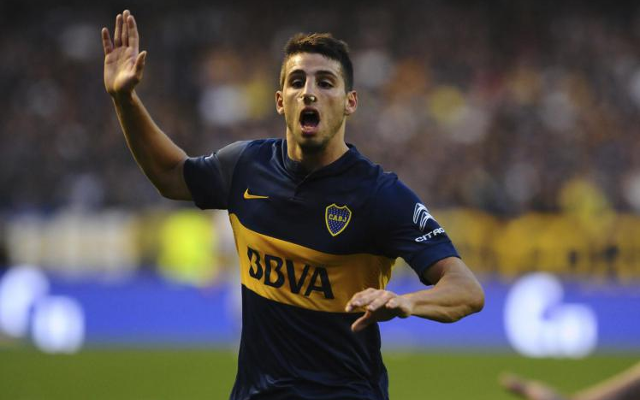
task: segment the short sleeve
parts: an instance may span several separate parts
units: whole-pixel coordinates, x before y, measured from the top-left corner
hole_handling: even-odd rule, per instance
[[[186,184],[191,194],[195,204],[202,209],[227,209],[229,193],[235,167],[244,150],[250,142],[248,141],[240,141],[229,145],[210,155],[190,158],[185,161],[183,173]]]
[[[394,179],[389,179],[380,189],[375,199],[376,208],[375,213],[378,224],[376,231],[377,238],[376,242],[384,254],[392,258],[402,257],[418,275],[423,283],[430,284],[424,280],[423,275],[426,270],[437,261],[450,257],[459,257],[458,253],[445,231],[438,223],[421,201],[411,190],[393,175]]]

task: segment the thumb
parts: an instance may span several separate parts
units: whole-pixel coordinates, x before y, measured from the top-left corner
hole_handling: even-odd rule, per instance
[[[351,326],[352,333],[353,332],[358,332],[362,330],[372,323],[373,322],[372,315],[373,315],[370,311],[366,311],[364,315],[363,315],[354,322]]]
[[[146,60],[147,52],[148,51],[144,51],[140,53],[139,53],[136,59],[135,65],[136,75],[138,75],[138,78],[141,78],[144,68]]]

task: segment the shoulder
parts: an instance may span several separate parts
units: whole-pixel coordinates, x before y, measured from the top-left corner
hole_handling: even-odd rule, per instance
[[[418,198],[414,191],[402,182],[395,173],[389,172],[383,172],[378,180],[377,189],[377,197],[384,201],[393,201],[405,198],[418,199]]]
[[[398,178],[394,173],[389,172],[385,172],[382,166],[374,162],[364,155],[358,152],[356,148],[350,145],[352,149],[353,155],[351,164],[349,167],[349,175],[352,177],[362,181],[362,183],[367,185],[371,190],[370,195],[374,195],[383,187]]]
[[[260,153],[272,154],[278,152],[282,145],[282,139],[268,138],[270,139],[262,139],[250,140],[237,142],[227,147],[234,146],[241,148],[242,153],[250,154],[254,155]]]
[[[416,212],[420,213],[423,209],[427,214],[428,211],[417,194],[399,179],[395,173],[385,172],[378,177],[375,194],[372,197],[372,205],[375,215],[378,215],[377,221],[383,225],[393,225],[398,221],[411,221],[415,219]]]
[[[418,199],[409,188],[401,182],[395,173],[387,171],[379,164],[374,162],[367,157],[358,152],[354,147],[350,145],[353,155],[348,171],[342,178],[351,183],[347,187],[360,195],[369,209],[378,214],[380,207],[387,207],[391,206],[401,198],[409,198],[412,200]]]
[[[254,151],[262,149],[268,149],[272,147],[275,143],[279,141],[278,139],[258,139],[254,140],[247,140],[237,141],[226,146],[219,151],[224,151],[241,152],[250,149]]]
[[[361,166],[365,168],[365,163],[368,163],[368,169],[375,181],[371,195],[377,205],[389,206],[399,201],[408,199],[411,201],[418,200],[418,198],[412,190],[402,182],[396,174],[390,171],[386,171],[379,165],[374,163],[367,159],[364,159]]]
[[[228,145],[216,152],[216,156],[220,159],[223,164],[235,166],[238,165],[245,165],[248,163],[258,162],[263,159],[268,161],[274,153],[277,152],[281,142],[279,139],[259,139],[257,140],[252,140],[238,141]]]
[[[263,139],[258,139],[249,141],[251,147],[258,149],[270,149],[272,150],[281,147],[284,139],[278,138],[267,138]]]

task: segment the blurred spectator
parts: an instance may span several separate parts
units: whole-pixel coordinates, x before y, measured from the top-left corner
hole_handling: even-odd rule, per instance
[[[517,271],[569,265],[579,272],[585,263],[609,265],[621,253],[618,275],[640,276],[634,266],[638,244],[618,232],[637,232],[629,218],[616,217],[640,212],[640,5],[626,1],[603,5],[574,1],[454,2],[401,0],[396,2],[327,0],[320,7],[287,0],[276,4],[247,1],[159,3],[141,0],[129,5],[140,17],[144,49],[150,51],[146,76],[139,91],[161,127],[191,155],[207,154],[235,140],[283,136],[282,119],[269,104],[278,85],[278,69],[284,40],[294,31],[329,31],[351,43],[361,105],[349,125],[346,139],[385,168],[398,173],[432,209],[466,208],[477,221],[449,225],[472,259],[482,260],[479,269]],[[26,2],[0,2],[0,89],[4,93],[0,125],[0,228],[23,211],[51,212],[70,208],[82,212],[99,212],[113,208],[135,211],[157,206],[172,207],[155,192],[129,155],[102,84],[101,27],[113,24],[112,17],[123,5],[110,2],[79,8],[63,1],[47,7],[30,7]],[[559,225],[570,236],[572,226],[593,239],[589,243],[565,240],[568,253],[541,266],[531,254],[556,248],[557,236],[539,217],[526,217],[530,213],[566,213]],[[511,244],[496,245],[488,241],[499,228],[512,233]],[[593,251],[597,237],[604,229],[612,241]],[[493,221],[471,235],[468,226],[484,220]]]
[[[192,154],[208,153],[229,141],[282,134],[279,116],[266,106],[277,86],[278,55],[285,33],[297,30],[333,30],[352,44],[363,104],[348,132],[349,140],[407,180],[432,207],[471,207],[508,217],[532,210],[561,210],[561,191],[574,176],[594,175],[608,203],[618,210],[637,212],[640,208],[637,128],[640,103],[640,8],[632,2],[619,2],[606,8],[579,2],[517,2],[457,3],[399,1],[395,3],[355,3],[347,7],[331,1],[323,9],[324,20],[308,19],[308,6],[287,1],[286,12],[279,7],[240,2],[235,4],[195,3],[186,8],[166,4],[155,8],[139,2],[143,32],[152,62],[141,91],[163,128]],[[70,205],[99,209],[112,206],[138,208],[161,202],[128,155],[102,89],[99,27],[111,23],[111,7],[82,9],[60,6],[23,12],[25,5],[8,1],[2,7],[0,87],[5,94],[4,112],[0,116],[0,185],[4,188],[0,208],[8,211],[28,208],[53,209]]]

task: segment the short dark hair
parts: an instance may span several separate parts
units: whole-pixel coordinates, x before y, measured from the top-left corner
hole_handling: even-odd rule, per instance
[[[353,66],[349,54],[349,49],[347,43],[341,40],[335,38],[329,33],[298,33],[291,37],[285,46],[284,51],[285,55],[282,64],[280,74],[280,86],[284,88],[285,71],[286,63],[291,56],[301,53],[317,53],[340,63],[346,91],[352,91],[354,85]]]

